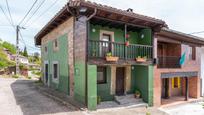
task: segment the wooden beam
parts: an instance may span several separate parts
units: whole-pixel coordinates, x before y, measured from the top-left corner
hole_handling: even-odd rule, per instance
[[[134,24],[127,22],[122,21],[120,20],[116,20],[110,19],[103,17],[95,16],[93,17],[98,19],[110,21],[122,24],[126,24],[127,26],[130,25],[136,27],[144,28],[148,28],[150,27],[140,25]]]

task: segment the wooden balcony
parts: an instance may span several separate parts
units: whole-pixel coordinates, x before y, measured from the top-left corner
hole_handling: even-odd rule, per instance
[[[119,62],[124,63],[128,62],[132,63],[136,63],[135,59],[139,56],[142,57],[146,57],[147,61],[148,62],[152,61],[152,53],[153,51],[152,46],[144,45],[134,44],[130,44],[127,46],[125,46],[125,43],[113,42],[105,41],[93,40],[89,40],[88,43],[88,55],[89,59],[102,60],[104,61],[101,63],[105,63],[105,58],[107,53],[111,52],[113,57],[114,56],[119,57],[119,59],[118,64]]]
[[[181,66],[179,62],[180,61],[180,57],[178,56],[158,56],[158,63],[157,67],[160,68],[181,68]]]

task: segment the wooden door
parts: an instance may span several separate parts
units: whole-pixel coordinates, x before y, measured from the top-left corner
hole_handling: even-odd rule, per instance
[[[168,98],[169,96],[169,78],[163,78],[162,81],[162,93],[161,97],[164,98]]]
[[[116,70],[116,95],[123,95],[124,93],[124,76],[125,72],[124,71],[124,67],[118,67]]]

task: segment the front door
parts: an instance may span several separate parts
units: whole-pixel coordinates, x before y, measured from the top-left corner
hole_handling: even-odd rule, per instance
[[[169,93],[168,95],[169,91],[169,78],[163,78],[162,81],[162,98],[169,98]]]
[[[118,67],[116,70],[116,95],[123,95],[124,93],[124,75],[125,71],[124,73],[124,67]]]

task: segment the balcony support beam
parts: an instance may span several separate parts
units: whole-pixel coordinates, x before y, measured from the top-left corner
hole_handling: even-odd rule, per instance
[[[126,36],[127,32],[127,25],[125,23],[124,30],[124,35],[125,33],[124,38],[125,38],[124,42],[128,41],[127,40]],[[127,46],[125,44],[125,51],[124,49],[125,53],[125,61],[127,58]]]

